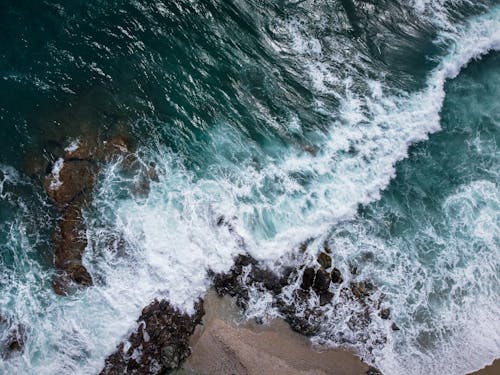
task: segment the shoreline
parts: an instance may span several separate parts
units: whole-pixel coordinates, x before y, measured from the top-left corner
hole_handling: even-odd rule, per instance
[[[479,370],[476,371],[468,374],[469,375],[495,375],[500,374],[500,359],[495,359],[492,363]]]
[[[206,313],[202,324],[198,326],[190,341],[192,352],[180,370],[173,373],[179,375],[216,375],[243,374],[254,375],[268,373],[288,375],[301,374],[314,374],[363,375],[377,372],[369,372],[370,366],[364,363],[352,352],[340,349],[316,350],[306,336],[294,332],[284,320],[277,318],[265,325],[260,325],[252,321],[245,321],[233,299],[229,297],[220,297],[216,295],[215,291],[211,290],[205,298],[205,309]]]
[[[259,324],[252,320],[246,320],[236,303],[234,298],[229,296],[219,297],[212,288],[205,297],[205,313],[202,324],[198,325],[190,340],[192,352],[181,368],[172,373],[176,375],[219,375],[242,374],[254,375],[261,374],[265,371],[278,375],[311,374],[360,375],[381,373],[364,363],[355,353],[345,349],[335,349],[317,350],[305,335],[295,332],[282,318],[275,318],[267,324]],[[495,375],[500,373],[500,359],[496,359],[490,364],[466,375]]]

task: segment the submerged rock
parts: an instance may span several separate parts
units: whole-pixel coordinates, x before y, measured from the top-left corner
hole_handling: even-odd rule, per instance
[[[65,162],[58,176],[60,186],[54,187],[53,181],[47,187],[48,194],[54,201],[61,211],[61,216],[54,234],[54,261],[56,269],[56,275],[53,282],[54,290],[57,294],[66,295],[72,291],[72,285],[88,286],[93,284],[90,275],[82,264],[82,257],[87,245],[85,234],[85,226],[81,214],[81,210],[91,189],[94,185],[96,169],[92,163],[81,161]]]
[[[3,360],[7,360],[17,353],[22,353],[24,350],[26,339],[26,329],[24,325],[20,323],[11,322],[9,319],[0,316],[0,354]]]
[[[351,283],[350,288],[354,296],[359,299],[362,299],[368,296],[373,292],[374,288],[373,284],[367,281],[359,281],[361,282],[357,282]]]
[[[120,375],[125,374],[146,375],[165,374],[177,369],[190,354],[189,339],[196,327],[201,321],[204,311],[202,302],[195,304],[195,312],[193,316],[181,312],[173,307],[166,301],[155,300],[151,304],[144,308],[137,322],[137,326],[133,333],[123,342],[116,349],[106,360],[101,375]]]
[[[381,309],[379,314],[382,319],[386,320],[390,318],[390,309],[388,308],[385,308]]]
[[[60,209],[64,209],[69,204],[80,194],[84,194],[88,191],[93,188],[95,182],[96,174],[98,170],[96,164],[86,160],[75,160],[65,161],[62,159],[58,159],[53,166],[51,174],[47,175],[45,179],[45,188],[49,196]]]

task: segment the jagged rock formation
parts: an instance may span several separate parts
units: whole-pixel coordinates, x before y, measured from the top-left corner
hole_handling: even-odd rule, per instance
[[[118,346],[115,352],[106,359],[104,368],[99,375],[120,375],[124,374],[137,375],[148,375],[165,374],[180,367],[182,363],[190,354],[189,339],[196,327],[201,321],[204,311],[202,302],[195,304],[195,314],[191,316],[176,309],[166,301],[155,300],[151,304],[144,308],[137,322],[137,326],[127,339]]]

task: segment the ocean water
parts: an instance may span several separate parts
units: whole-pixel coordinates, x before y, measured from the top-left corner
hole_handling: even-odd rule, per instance
[[[500,4],[495,1],[235,1],[102,1],[0,2],[0,313],[12,323],[21,322],[26,328],[25,353],[0,360],[0,374],[98,374],[106,358],[133,327],[142,308],[158,296],[189,312],[210,286],[207,271],[224,272],[231,267],[234,256],[245,252],[275,268],[293,258],[304,241],[313,239],[306,255],[315,257],[326,240],[333,250],[333,261],[347,276],[351,263],[359,268],[356,280],[370,279],[384,295],[399,332],[374,313],[369,324],[361,327],[350,323],[359,306],[337,294],[325,309],[321,332],[312,340],[321,345],[351,347],[386,374],[464,374],[484,366],[500,355],[500,239],[499,142],[500,108]],[[52,293],[53,261],[51,235],[58,214],[46,195],[32,165],[51,158],[54,141],[67,146],[97,132],[104,137],[118,131],[134,139],[140,162],[156,166],[159,181],[151,181],[149,195],[136,194],[140,176],[122,173],[119,160],[109,163],[100,173],[91,204],[85,211],[88,244],[84,261],[96,284],[65,298]],[[248,316],[276,315],[266,294],[255,290]],[[220,215],[230,219],[233,231],[216,225]],[[109,238],[119,238],[126,255],[120,255]]]

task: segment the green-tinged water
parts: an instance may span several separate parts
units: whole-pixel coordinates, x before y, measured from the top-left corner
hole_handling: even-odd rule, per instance
[[[372,280],[385,297],[398,331],[374,312],[369,324],[360,328],[349,319],[359,305],[340,296],[324,308],[322,330],[313,340],[328,346],[349,346],[386,374],[465,374],[500,356],[500,233],[499,150],[500,102],[500,7],[496,1],[314,1],[161,1],[125,0],[28,2],[0,0],[0,313],[7,321],[0,324],[0,347],[15,325],[25,326],[24,352],[0,359],[0,374],[97,374],[108,356],[133,325],[142,308],[157,296],[188,312],[210,286],[207,270],[218,272],[230,269],[234,255],[245,252],[270,265],[282,261],[313,237],[309,252],[317,252],[326,239],[333,251],[332,258],[350,283],[348,268],[358,265],[357,280]],[[120,174],[114,163],[103,164],[88,207],[84,211],[88,244],[83,261],[96,284],[64,298],[51,290],[54,271],[52,231],[59,215],[42,186],[43,175],[53,173],[53,164],[64,147],[89,139],[101,142],[118,133],[132,140],[138,160],[157,169],[147,196],[134,194],[134,176]],[[256,291],[248,315],[273,315],[265,297]],[[124,242],[128,257],[116,257],[109,244],[109,236],[119,233]],[[231,219],[231,234],[214,224],[220,216]]]

